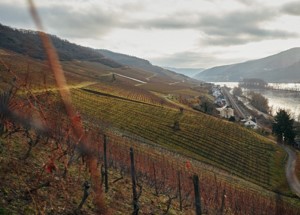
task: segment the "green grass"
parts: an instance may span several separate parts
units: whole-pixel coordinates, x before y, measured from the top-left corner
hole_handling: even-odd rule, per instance
[[[285,151],[279,150],[278,150],[274,155],[276,159],[273,159],[272,162],[271,167],[272,167],[271,171],[273,172],[273,176],[272,180],[273,190],[276,192],[281,191],[279,192],[283,192],[289,195],[293,195],[288,185],[287,178],[286,180],[285,173],[285,165],[287,161],[288,157],[287,153]]]
[[[5,208],[1,208],[0,206],[0,215],[8,215],[13,213],[9,213]]]
[[[105,96],[101,96],[78,90],[72,90],[74,103],[81,112],[89,117],[96,123],[107,122],[118,128],[147,139],[165,148],[182,154],[189,157],[215,166],[247,180],[269,189],[275,189],[280,188],[286,184],[283,167],[276,165],[282,162],[283,157],[278,155],[283,153],[282,149],[271,143],[266,139],[253,132],[231,123],[209,116],[199,113],[195,113],[186,111],[181,115],[177,109],[170,108],[133,102]],[[174,131],[172,128],[175,120],[180,120],[180,131]]]

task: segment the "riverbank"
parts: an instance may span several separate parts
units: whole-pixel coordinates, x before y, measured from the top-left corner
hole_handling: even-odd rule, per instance
[[[271,107],[272,111],[272,115],[275,115],[276,113],[279,109],[283,109],[287,110],[296,121],[300,121],[300,91],[298,91],[292,90],[294,89],[298,89],[300,90],[300,83],[271,83],[269,84],[274,86],[272,90],[267,88],[265,89],[243,89],[244,92],[249,91],[253,91],[257,92],[261,94],[268,99],[269,103],[270,108]],[[214,84],[222,86],[226,86],[232,88],[237,87],[239,83],[240,82],[213,82]]]

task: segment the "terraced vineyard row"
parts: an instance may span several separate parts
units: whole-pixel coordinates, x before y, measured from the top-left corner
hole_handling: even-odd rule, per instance
[[[240,181],[235,181],[231,176],[229,181],[224,177],[217,177],[211,172],[197,167],[197,166],[183,160],[181,156],[174,156],[159,150],[155,150],[147,145],[143,145],[139,143],[123,137],[117,136],[113,134],[108,134],[108,159],[110,164],[110,168],[120,169],[129,171],[130,161],[128,155],[129,147],[133,147],[135,150],[136,169],[140,179],[154,187],[155,192],[162,193],[168,193],[169,196],[176,195],[179,189],[187,202],[182,201],[183,204],[187,203],[194,202],[192,182],[192,175],[196,173],[200,176],[201,202],[203,210],[208,211],[213,214],[217,213],[217,209],[222,203],[226,207],[226,211],[230,211],[233,214],[274,214],[278,210],[282,214],[298,214],[297,203],[295,207],[291,205],[287,205],[283,202],[277,202],[274,204],[276,196],[271,192],[261,193],[255,187],[254,189],[248,184],[246,185]],[[226,192],[226,202],[221,203],[223,197]],[[180,182],[180,187],[177,186]]]
[[[154,94],[148,91],[141,88],[130,85],[128,85],[125,83],[118,83],[116,84],[112,83],[108,84],[102,82],[100,86],[96,84],[85,88],[84,89],[92,90],[96,92],[109,94],[114,96],[118,96],[129,99],[130,100],[139,101],[145,103],[160,105],[167,105],[173,107],[175,106],[165,100],[166,99],[161,98]]]
[[[74,101],[82,113],[101,121],[109,122],[119,128],[145,138],[162,146],[176,151],[189,157],[212,164],[239,176],[268,188],[276,186],[273,181],[274,174],[272,171],[272,164],[274,164],[276,159],[281,159],[281,156],[275,156],[281,153],[279,149],[262,138],[249,131],[231,123],[226,123],[220,120],[205,115],[188,112],[181,113],[175,109],[165,108],[157,106],[131,102],[105,96],[94,95],[80,90],[72,90]],[[172,127],[175,120],[179,120],[180,124],[180,130],[175,132]]]

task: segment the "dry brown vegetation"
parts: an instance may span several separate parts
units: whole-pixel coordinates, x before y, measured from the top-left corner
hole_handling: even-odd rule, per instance
[[[0,71],[5,74],[6,84],[1,88],[5,93],[12,89],[10,110],[17,114],[18,118],[9,117],[4,120],[5,128],[1,141],[1,196],[3,200],[1,204],[2,210],[8,213],[58,213],[67,214],[76,211],[83,197],[83,190],[82,185],[87,181],[101,185],[102,175],[97,182],[93,181],[87,166],[89,151],[80,144],[81,140],[72,133],[71,124],[74,120],[85,120],[85,134],[92,149],[96,149],[98,165],[94,167],[96,172],[101,173],[101,167],[103,163],[103,137],[99,129],[93,126],[96,121],[83,117],[87,114],[80,115],[70,121],[61,100],[56,91],[33,91],[32,86],[38,86],[25,82],[27,76],[25,71],[21,79],[19,75],[14,85],[14,73],[12,67],[9,73],[6,67]],[[107,194],[102,194],[106,203],[107,213],[116,214],[130,213],[132,209],[129,155],[129,147],[133,147],[135,151],[137,173],[137,177],[142,189],[142,194],[139,200],[141,214],[162,214],[167,212],[171,214],[191,214],[194,209],[194,200],[191,176],[197,173],[200,177],[200,183],[203,213],[213,214],[218,211],[227,214],[244,214],[254,210],[258,213],[272,213],[279,210],[291,214],[297,214],[297,207],[292,200],[281,196],[279,201],[274,194],[244,180],[229,175],[227,173],[214,168],[212,173],[206,166],[188,158],[153,145],[139,137],[113,127],[105,121],[102,121],[102,131],[106,132],[109,138],[108,144],[109,172],[109,190]],[[92,192],[78,213],[89,214],[95,214],[97,210],[93,201],[96,193]],[[182,200],[179,201],[178,190],[178,181],[180,177],[181,185]],[[25,119],[31,123],[30,127],[21,120],[15,119]],[[42,82],[36,89],[46,88]],[[180,201],[182,204],[182,213],[180,210]],[[40,74],[32,71],[31,75]],[[46,77],[51,81],[51,75]]]
[[[287,190],[282,169],[276,166],[282,161],[282,151],[262,137],[237,126],[191,110],[178,109],[178,104],[184,105],[186,99],[190,98],[200,90],[193,87],[193,83],[181,82],[173,85],[177,80],[165,77],[154,77],[139,90],[134,91],[136,83],[120,78],[117,86],[108,83],[107,79],[102,76],[117,72],[128,75],[133,71],[129,68],[116,68],[98,63],[71,61],[60,64],[47,35],[40,32],[41,39],[45,46],[50,68],[41,61],[37,61],[6,51],[1,56],[1,84],[0,123],[1,127],[0,150],[1,171],[0,178],[1,185],[0,190],[0,213],[9,214],[129,214],[133,212],[132,204],[134,201],[141,214],[192,214],[195,209],[195,201],[192,177],[199,175],[202,212],[206,214],[299,214],[299,200]],[[103,85],[94,85],[93,90],[110,96],[100,96],[82,89],[73,89],[66,85],[65,77],[70,78],[70,82],[76,84],[81,83],[81,78],[85,81],[95,81]],[[181,99],[165,106],[157,103],[159,94],[168,94],[172,92]],[[174,129],[174,119],[181,123],[179,129]],[[130,160],[129,148],[133,148],[134,160]],[[39,20],[32,6],[32,12],[38,24]],[[137,197],[132,200],[132,190],[136,191]],[[148,73],[139,71],[137,77]],[[104,150],[105,141],[107,145],[107,154]],[[273,192],[276,188],[280,189],[277,193]],[[62,67],[67,71],[65,76]],[[81,109],[80,114],[75,107]]]

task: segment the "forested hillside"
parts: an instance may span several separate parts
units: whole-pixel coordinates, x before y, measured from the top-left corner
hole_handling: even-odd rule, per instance
[[[0,47],[22,54],[35,58],[45,60],[46,58],[38,32],[34,31],[14,29],[0,24]],[[64,61],[73,60],[84,60],[88,61],[99,62],[105,65],[112,67],[122,67],[122,65],[110,59],[105,57],[98,52],[93,49],[81,46],[59,38],[53,35],[49,35],[55,48],[56,48],[60,60]]]

